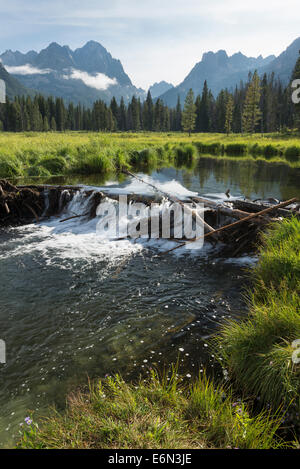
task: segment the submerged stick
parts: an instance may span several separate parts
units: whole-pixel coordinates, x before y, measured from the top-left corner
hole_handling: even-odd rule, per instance
[[[272,207],[265,209],[260,212],[253,214],[252,214],[247,217],[237,221],[233,223],[222,227],[215,230],[214,233],[208,233],[201,237],[196,239],[187,241],[185,244],[195,242],[203,238],[207,238],[212,235],[212,234],[221,232],[226,230],[234,226],[236,226],[255,218],[266,214],[269,213],[274,210],[285,207],[293,203],[298,199],[294,198],[287,201],[281,203]],[[161,254],[167,254],[178,249],[184,245],[180,245],[182,246],[177,246]]]
[[[69,217],[65,219],[58,221],[61,223],[74,219],[90,215],[87,212],[86,214],[76,215]]]

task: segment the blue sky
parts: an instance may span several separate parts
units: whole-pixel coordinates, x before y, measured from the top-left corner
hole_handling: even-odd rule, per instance
[[[0,0],[0,51],[11,49],[24,52],[31,49],[40,50],[53,41],[75,48],[92,39],[100,42],[115,57],[121,60],[125,69],[135,85],[145,88],[156,81],[165,80],[177,84],[181,82],[205,51],[224,49],[230,54],[239,51],[252,56],[273,54],[277,55],[300,35],[300,17],[299,0],[274,0],[270,1],[254,0],[247,2],[235,0],[70,0],[4,0]]]

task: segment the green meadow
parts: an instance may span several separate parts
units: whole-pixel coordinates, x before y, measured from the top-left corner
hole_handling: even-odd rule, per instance
[[[44,177],[56,175],[79,174],[103,174],[120,169],[120,167],[134,167],[138,165],[150,165],[171,163],[176,164],[189,163],[199,155],[210,155],[217,158],[236,158],[261,159],[273,162],[284,162],[294,167],[300,167],[300,137],[285,137],[279,134],[252,135],[194,134],[190,137],[183,133],[95,133],[91,132],[7,133],[1,132],[0,137],[0,177],[6,178],[29,177]]]

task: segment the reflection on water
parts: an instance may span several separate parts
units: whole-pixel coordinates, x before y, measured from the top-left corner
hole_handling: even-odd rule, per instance
[[[139,168],[136,169],[150,175],[154,171],[161,172],[171,178],[173,177],[183,183],[185,187],[192,191],[197,191],[201,195],[218,192],[223,194],[229,187],[231,190],[231,194],[235,196],[241,196],[254,199],[273,197],[284,200],[294,197],[300,197],[300,168],[294,168],[282,163],[270,163],[260,160],[255,161],[251,160],[238,160],[222,158],[201,157],[200,159],[192,163],[192,167],[170,168]],[[128,177],[123,174],[110,174],[108,175],[76,176],[44,178],[39,178],[37,182],[51,184],[71,184],[75,185],[82,184],[100,186],[105,184],[111,180],[121,183],[127,183]],[[22,183],[36,183],[38,179],[22,179]]]
[[[0,441],[2,445],[11,445],[29,409],[35,412],[37,417],[46,411],[48,404],[55,403],[59,408],[64,405],[66,393],[75,386],[86,382],[87,376],[94,377],[120,371],[126,377],[135,377],[141,373],[146,374],[150,366],[160,366],[179,359],[183,372],[194,372],[214,363],[207,346],[207,338],[225,318],[241,315],[246,310],[240,294],[244,286],[244,264],[220,258],[216,250],[205,251],[195,257],[157,256],[140,244],[126,241],[98,246],[90,226],[79,219],[73,221],[75,229],[55,229],[58,220],[52,220],[39,226],[33,225],[0,232],[0,338],[5,340],[7,345],[7,365],[0,365]],[[183,192],[188,191],[222,198],[229,187],[233,196],[245,196],[253,198],[275,197],[281,199],[299,196],[299,171],[283,165],[272,165],[256,162],[201,158],[196,167],[188,169],[162,168],[152,171],[151,180],[157,185],[166,184]],[[55,179],[51,183],[85,184],[123,188],[127,188],[131,181],[123,175],[118,181],[114,175],[106,177]]]

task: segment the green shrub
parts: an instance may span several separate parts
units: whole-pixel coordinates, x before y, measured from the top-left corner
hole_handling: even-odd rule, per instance
[[[46,169],[52,175],[54,175],[63,174],[66,168],[67,164],[65,159],[61,156],[52,156],[50,157],[45,157],[40,160],[38,164],[40,166]]]
[[[116,151],[115,158],[115,165],[117,169],[128,168],[129,168],[129,157],[128,153],[126,153],[122,150],[120,149]]]
[[[30,166],[30,167],[26,169],[26,174],[27,176],[36,177],[48,177],[51,175],[49,171],[45,168],[42,166],[37,165],[35,166]]]
[[[200,154],[205,154],[222,155],[224,152],[224,145],[220,143],[210,143],[196,142],[195,144]]]
[[[279,153],[279,151],[277,147],[271,144],[270,144],[263,147],[263,154],[266,158],[270,158],[278,155]]]
[[[139,150],[135,150],[131,152],[130,159],[131,164],[136,164],[141,166],[141,167],[155,164],[157,161],[157,156],[156,152],[154,148],[144,148],[146,149]]]
[[[88,154],[83,157],[79,158],[72,167],[71,170],[72,171],[79,174],[103,174],[108,173],[115,170],[115,166],[113,157],[110,153],[105,152],[97,154]]]
[[[14,160],[9,158],[4,157],[0,157],[0,177],[7,178],[15,177],[20,175],[21,173],[21,168],[19,164],[18,165],[18,160]]]
[[[233,144],[229,144],[225,145],[225,153],[229,155],[243,156],[243,155],[247,154],[247,144],[239,143],[231,143]]]
[[[289,161],[293,162],[297,162],[300,161],[300,147],[296,146],[289,146],[291,147],[287,147],[285,151],[285,158]]]
[[[178,146],[174,148],[175,160],[176,165],[180,167],[185,165],[189,166],[197,156],[197,151],[195,146],[191,144],[186,144],[184,145],[178,145]]]
[[[254,156],[263,155],[263,148],[265,148],[257,143],[256,143],[254,144],[249,145],[249,148],[248,153]]]

